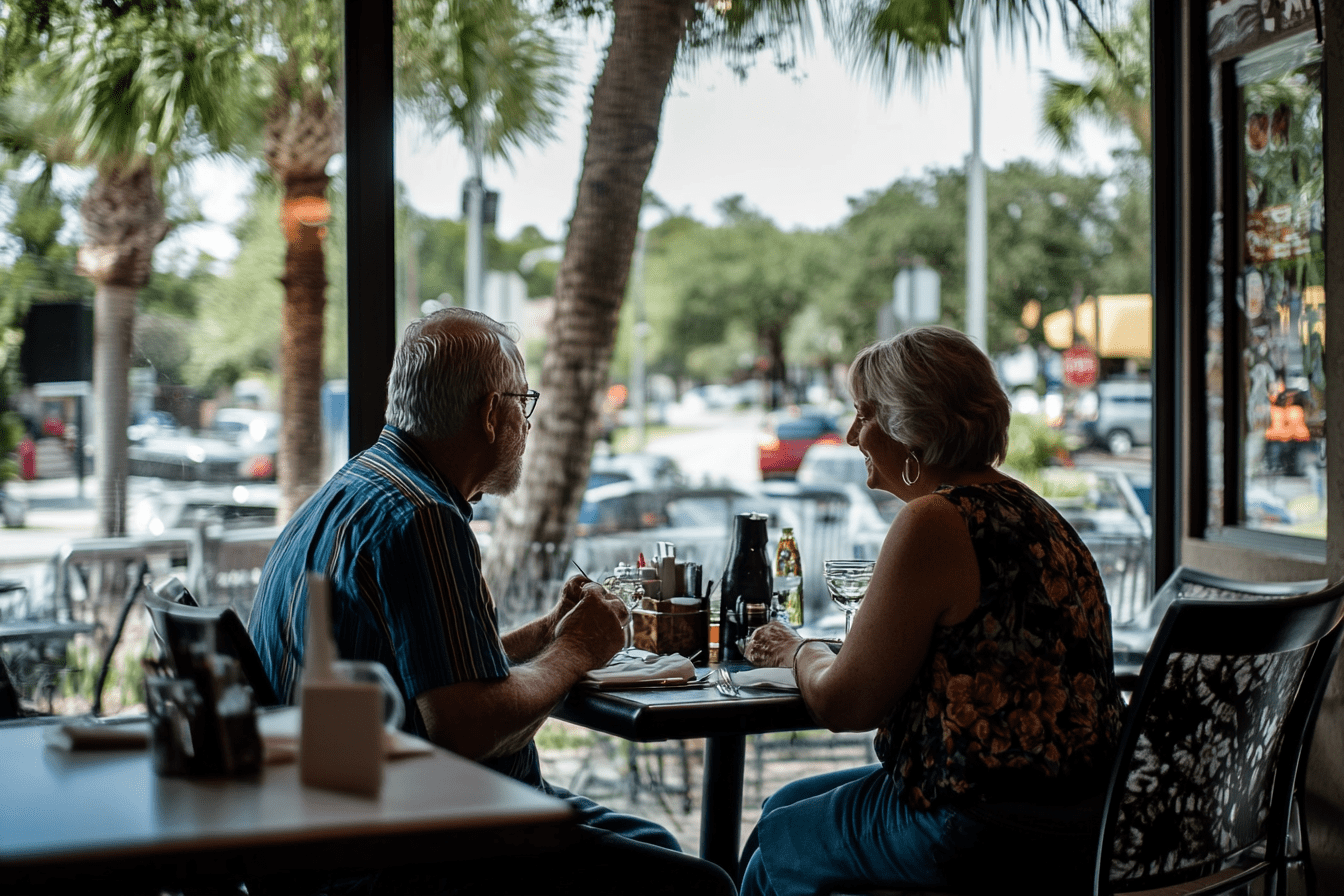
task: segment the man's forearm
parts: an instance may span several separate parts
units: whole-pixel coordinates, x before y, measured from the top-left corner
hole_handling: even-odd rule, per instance
[[[512,662],[521,663],[533,659],[549,646],[554,639],[555,618],[553,614],[547,614],[523,625],[501,637],[507,655]]]
[[[506,679],[484,682],[467,682],[436,689],[420,696],[418,700],[431,740],[468,758],[482,760],[508,754],[524,747],[573,685],[586,671],[591,659],[573,644],[562,640],[552,644],[531,661],[515,666]]]

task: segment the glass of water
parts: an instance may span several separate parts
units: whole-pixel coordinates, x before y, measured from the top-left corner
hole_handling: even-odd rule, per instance
[[[865,595],[872,576],[875,564],[875,560],[826,560],[822,572],[833,602],[845,612],[845,635],[849,634],[851,628],[853,616]]]

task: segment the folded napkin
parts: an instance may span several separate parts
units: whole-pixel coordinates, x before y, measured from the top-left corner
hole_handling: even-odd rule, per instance
[[[83,720],[46,726],[43,731],[44,740],[48,745],[67,751],[98,750],[143,750],[149,745],[149,722],[112,723],[90,720]]]
[[[679,653],[665,656],[635,657],[618,659],[604,667],[589,671],[584,679],[585,683],[597,688],[612,689],[616,688],[684,684],[695,678],[695,670],[691,661]]]
[[[794,670],[790,668],[768,667],[761,667],[732,672],[733,681],[740,687],[786,690],[798,690]]]
[[[301,714],[299,707],[285,707],[258,712],[258,726],[264,746],[264,763],[270,765],[291,762],[297,758]],[[390,760],[431,753],[433,748],[430,743],[400,730],[385,729],[383,733],[383,746],[384,758]]]

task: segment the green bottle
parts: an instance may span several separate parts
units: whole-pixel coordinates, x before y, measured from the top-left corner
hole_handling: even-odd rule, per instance
[[[801,557],[792,527],[784,527],[778,541],[774,569],[774,588],[789,624],[797,627],[804,624],[804,610],[802,568]]]

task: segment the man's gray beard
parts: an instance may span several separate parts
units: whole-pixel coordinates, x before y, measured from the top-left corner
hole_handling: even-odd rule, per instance
[[[512,494],[520,484],[523,464],[523,451],[525,444],[521,439],[507,447],[516,451],[512,459],[491,472],[482,485],[482,492],[502,497]]]

